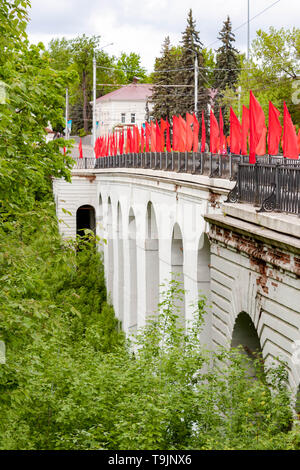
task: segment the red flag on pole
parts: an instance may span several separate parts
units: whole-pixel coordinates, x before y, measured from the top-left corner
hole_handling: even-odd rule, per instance
[[[186,151],[190,152],[192,150],[193,146],[193,131],[191,126],[194,124],[194,119],[192,114],[186,113]]]
[[[282,132],[282,128],[281,124],[279,120],[280,112],[272,103],[273,102],[269,101],[269,120],[268,143],[268,151],[269,155],[278,155],[279,151],[279,145]]]
[[[83,157],[82,143],[82,139],[80,137],[79,150],[79,158],[82,159]]]
[[[178,136],[179,130],[178,118],[177,116],[173,116],[173,151],[178,151],[179,140]]]
[[[294,126],[289,112],[285,102],[284,103],[284,121],[283,144],[283,151],[284,157],[294,159],[299,159],[298,147],[298,143],[296,131]]]
[[[161,142],[162,138],[161,134],[161,130],[157,120],[156,121],[155,129],[156,135],[156,150],[157,152],[161,152],[162,151],[161,146]]]
[[[179,116],[178,120],[179,126],[179,152],[185,152],[186,150],[186,129],[187,125],[186,122],[182,116]]]
[[[248,153],[248,138],[250,126],[249,115],[249,109],[245,106],[243,104],[242,121],[242,126],[241,145],[241,154],[243,155],[247,155]]]
[[[230,107],[230,150],[232,154],[240,154],[241,148],[242,127],[232,107]]]
[[[200,129],[199,123],[195,114],[194,112],[193,117],[193,152],[198,152],[199,138],[199,127]]]
[[[166,138],[166,148],[167,152],[171,152],[171,148],[170,135],[170,125],[168,121],[166,120],[167,129]]]
[[[165,145],[165,139],[164,135],[165,131],[168,127],[168,124],[166,120],[162,119],[161,118],[161,123],[160,127],[161,133],[161,151],[164,151]]]
[[[226,138],[224,134],[224,122],[223,120],[222,111],[220,107],[219,117],[220,135],[220,153],[222,154],[226,154]]]
[[[156,128],[153,121],[151,121],[151,152],[156,152]]]
[[[300,155],[300,130],[299,128],[298,135],[298,152]]]
[[[146,146],[145,151],[148,152],[150,151],[150,141],[151,129],[148,123],[148,122],[145,123],[146,139]]]
[[[265,120],[265,116],[263,110],[254,95],[252,91],[250,91],[250,105],[249,109],[250,123],[250,154],[249,163],[256,164],[256,151],[257,147],[261,140],[262,136],[266,129]]]
[[[216,118],[212,110],[211,109],[210,116],[210,152],[213,153],[218,153],[219,151],[220,142],[219,135],[219,126]]]
[[[204,111],[202,111],[202,125],[201,142],[201,151],[202,153],[205,152],[206,140],[206,130],[205,126]]]
[[[145,138],[144,129],[142,125],[141,127],[141,153],[145,152],[144,151],[145,143]]]

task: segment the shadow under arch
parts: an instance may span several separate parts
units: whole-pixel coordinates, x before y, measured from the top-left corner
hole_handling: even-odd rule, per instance
[[[113,289],[114,267],[114,257],[113,240],[112,217],[112,206],[111,199],[112,198],[108,197],[107,206],[107,222],[106,220],[107,228],[107,252],[108,256],[107,271],[107,290],[111,297],[111,300],[113,300]]]
[[[210,266],[211,255],[210,250],[210,244],[208,236],[206,233],[203,233],[200,238],[198,247],[197,266],[197,275],[198,293],[199,297],[204,295],[209,302],[210,299],[210,283],[211,279]]]
[[[263,370],[263,364],[262,351],[259,338],[254,324],[252,320],[249,315],[245,312],[241,312],[236,319],[233,330],[232,336],[231,347],[236,348],[240,347],[241,353],[248,357],[250,360],[250,366],[249,375],[255,377],[257,376],[257,368],[255,365],[255,361],[258,361],[257,364],[260,364],[261,368],[260,372],[264,371]]]
[[[95,210],[93,206],[89,205],[86,205],[79,207],[76,213],[76,231],[77,235],[79,235],[83,236],[84,234],[84,230],[87,229],[92,230],[95,235],[96,223]]]
[[[146,221],[146,231],[145,246],[146,278],[146,317],[151,317],[158,311],[159,297],[159,243],[157,221],[154,207],[151,201],[147,204]]]
[[[180,282],[180,288],[184,289],[184,273],[183,269],[184,265],[184,258],[183,239],[181,230],[178,224],[179,223],[175,223],[173,230],[172,236],[171,253],[171,279]],[[180,317],[184,326],[185,318],[185,293],[179,298],[177,299],[176,306]]]

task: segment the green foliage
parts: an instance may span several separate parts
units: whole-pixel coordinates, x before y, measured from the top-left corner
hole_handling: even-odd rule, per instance
[[[271,26],[268,32],[259,30],[256,37],[252,43],[251,52],[251,59],[249,63],[243,57],[241,67],[242,69],[237,86],[240,85],[242,90],[241,99],[241,104],[249,105],[249,91],[252,90],[262,106],[267,120],[268,120],[268,111],[269,99],[283,113],[283,101],[286,101],[288,107],[292,117],[294,124],[299,125],[300,120],[299,89],[299,79],[300,71],[299,67],[300,41],[300,28],[287,29],[283,28],[277,30]],[[227,105],[232,105],[237,112],[238,109],[238,102],[236,94],[231,90],[227,90],[224,97],[223,103]]]

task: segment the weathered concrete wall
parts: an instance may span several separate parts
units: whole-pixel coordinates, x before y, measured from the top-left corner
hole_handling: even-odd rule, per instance
[[[294,361],[295,345],[300,338],[300,220],[293,216],[256,214],[254,208],[242,205],[223,205],[227,215],[207,216],[206,220],[210,222],[211,262],[212,338],[213,346],[230,346],[234,327],[238,315],[243,311],[249,315],[257,331],[264,359],[267,365],[277,358],[287,361],[291,385],[296,388],[300,381],[300,366]],[[286,235],[289,226],[294,236]]]

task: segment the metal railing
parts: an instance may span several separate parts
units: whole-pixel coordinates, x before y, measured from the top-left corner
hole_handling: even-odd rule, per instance
[[[275,164],[269,164],[257,163],[254,165],[244,163],[240,163],[238,169],[236,185],[229,194],[226,202],[244,202],[252,204],[260,208],[258,212],[272,211],[283,212],[300,215],[300,160],[290,160],[284,161],[284,165],[280,160]]]
[[[204,175],[214,178],[224,178],[232,180],[236,180],[239,166],[240,163],[249,163],[249,157],[240,155],[230,154],[223,155],[207,153],[197,153],[187,152],[183,153],[177,152],[167,152],[153,153],[149,152],[140,154],[132,153],[113,156],[101,157],[97,159],[89,158],[76,158],[74,169],[96,169],[119,168],[137,168],[181,172]],[[282,164],[289,165],[295,164],[295,160],[289,160],[278,157],[265,156],[263,157],[258,157],[260,164],[266,164],[271,165],[278,162]]]

